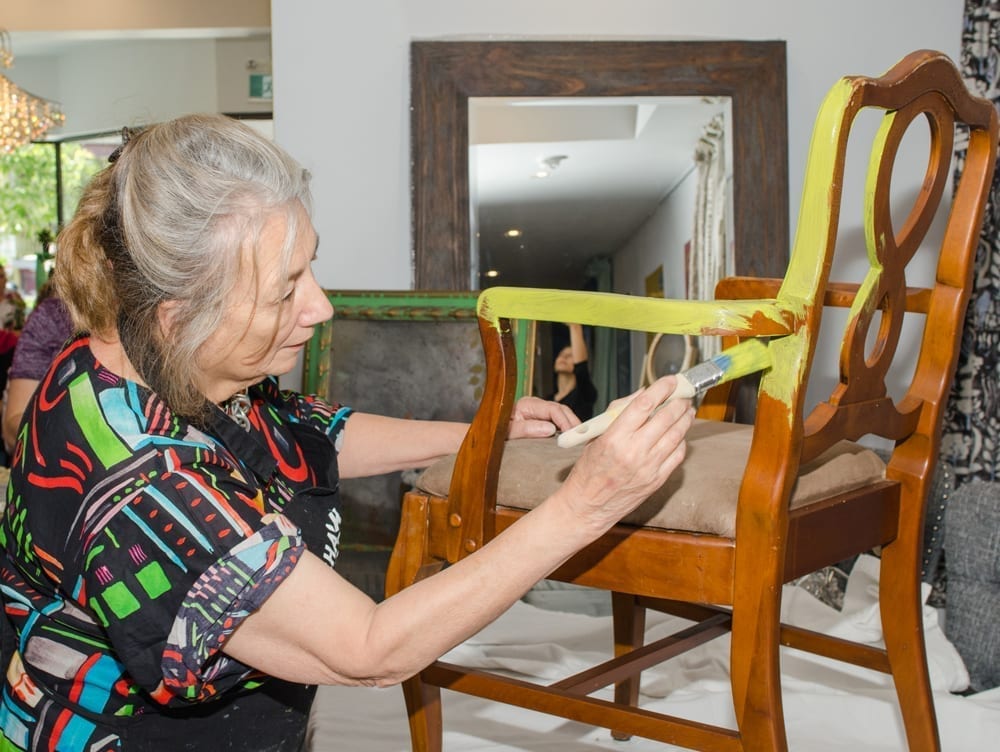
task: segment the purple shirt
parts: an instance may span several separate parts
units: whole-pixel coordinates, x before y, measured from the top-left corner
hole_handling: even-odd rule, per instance
[[[20,378],[41,381],[53,360],[74,331],[69,313],[62,301],[56,296],[51,296],[38,303],[27,319],[14,351],[13,361],[8,373],[8,379]]]

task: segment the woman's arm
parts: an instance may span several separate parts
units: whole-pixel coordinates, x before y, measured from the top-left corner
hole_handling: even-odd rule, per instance
[[[406,469],[426,467],[439,458],[457,451],[468,428],[468,424],[455,422],[427,421],[394,418],[364,413],[353,413],[345,424],[342,446],[338,456],[338,465],[341,478],[364,477]]]
[[[401,470],[426,467],[442,457],[457,452],[468,428],[468,424],[454,422],[409,420],[364,413],[353,413],[345,425],[342,446],[338,456],[338,465],[341,478],[363,477]],[[518,401],[512,414],[509,438],[542,437],[574,427],[580,422],[566,406],[527,396]]]
[[[379,685],[394,684],[410,676],[495,619],[535,583],[604,532],[661,486],[685,457],[684,436],[694,417],[689,403],[677,400],[658,412],[653,411],[673,390],[674,377],[665,377],[635,398],[603,436],[588,446],[563,486],[551,497],[474,554],[377,605],[312,555],[305,556],[266,602],[237,628],[222,649],[229,655],[270,675],[297,682]]]
[[[21,418],[28,401],[43,378],[51,363],[73,331],[68,311],[58,297],[50,296],[39,301],[25,322],[24,329],[18,339],[8,376],[8,384],[2,421],[2,437],[8,453],[12,452]]]
[[[7,384],[2,416],[2,437],[4,445],[8,454],[12,453],[17,437],[17,433],[26,405],[40,382],[34,379],[22,378],[10,378]]]
[[[588,350],[581,325],[573,323],[568,324],[570,336],[570,345],[574,364],[587,361],[589,356]]]

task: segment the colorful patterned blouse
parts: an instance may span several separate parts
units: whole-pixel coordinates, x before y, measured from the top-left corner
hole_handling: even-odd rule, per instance
[[[29,405],[12,462],[6,512],[0,530],[0,582],[5,610],[3,661],[7,669],[0,710],[0,750],[80,751],[206,749],[287,750],[301,747],[313,689],[266,678],[220,651],[228,635],[276,589],[307,548],[334,565],[339,539],[336,449],[350,410],[279,389],[272,378],[249,389],[251,429],[244,431],[219,410],[205,432],[174,416],[155,394],[106,370],[94,358],[85,335],[72,341],[54,362]]]

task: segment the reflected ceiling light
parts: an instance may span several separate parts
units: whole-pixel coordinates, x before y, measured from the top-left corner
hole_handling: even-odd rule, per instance
[[[568,159],[568,155],[558,154],[543,158],[538,160],[539,169],[531,175],[532,177],[540,179],[549,177],[561,164],[564,160]]]
[[[544,166],[550,172],[557,170],[564,160],[568,159],[568,155],[562,154],[550,156],[541,160],[540,159],[540,164]]]
[[[66,118],[57,104],[35,96],[21,88],[5,76],[0,73],[0,152],[9,153],[41,136],[52,127],[61,125]],[[13,66],[14,56],[11,50],[8,32],[0,29],[0,68],[9,69]]]
[[[494,269],[491,269],[485,272],[485,276],[490,278],[494,278],[499,276],[499,271]]]
[[[509,238],[514,238],[518,237],[522,234],[520,230],[516,228],[512,228],[505,231],[504,235]]]

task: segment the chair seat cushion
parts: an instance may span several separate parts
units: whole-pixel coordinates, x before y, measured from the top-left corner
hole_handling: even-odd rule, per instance
[[[714,534],[729,537],[734,535],[738,492],[748,458],[753,426],[698,419],[687,434],[687,456],[683,464],[658,491],[623,520],[625,524]],[[534,508],[555,491],[568,475],[585,447],[559,448],[554,438],[512,440],[507,442],[501,467],[497,503],[502,506],[524,509]],[[874,452],[852,442],[842,441],[802,468],[791,502],[792,509],[884,478],[885,464]],[[416,486],[429,495],[446,496],[455,462],[453,454],[437,462],[422,473]]]

